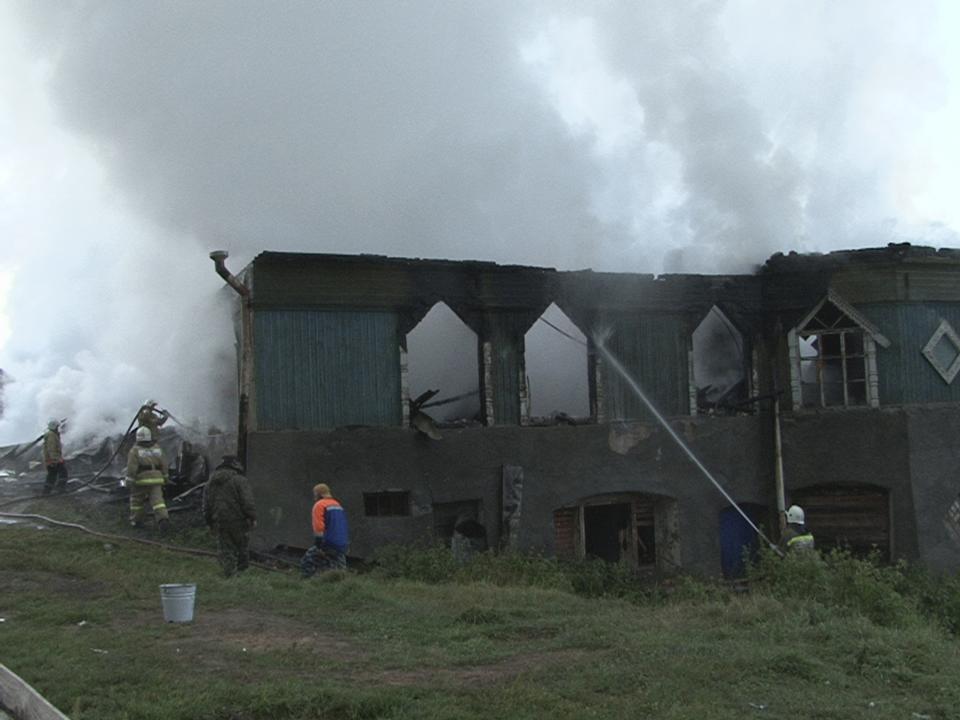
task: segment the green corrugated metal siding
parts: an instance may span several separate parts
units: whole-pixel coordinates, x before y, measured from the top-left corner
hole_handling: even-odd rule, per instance
[[[254,315],[257,429],[268,430],[328,428],[347,425],[399,425],[401,421],[399,354],[396,313],[376,312],[258,309]]]
[[[680,316],[657,315],[636,317],[617,323],[617,329],[607,343],[608,348],[638,381],[644,391],[661,413],[668,415],[689,415],[688,398],[688,372],[686,339],[689,333],[684,318]],[[607,368],[605,374],[605,388],[608,418],[613,419],[651,419],[643,403],[612,368]]]
[[[892,342],[889,348],[878,348],[877,355],[881,405],[938,402],[960,401],[960,377],[949,386],[921,352],[943,318],[960,333],[960,303],[887,303],[857,305],[858,309]]]
[[[520,409],[519,405],[520,389],[519,382],[521,357],[516,341],[509,341],[508,339],[494,338],[493,361],[494,405],[494,418],[497,425],[520,424]]]

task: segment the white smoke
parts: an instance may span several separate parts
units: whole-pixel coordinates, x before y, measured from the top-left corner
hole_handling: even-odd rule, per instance
[[[10,328],[0,327],[0,364],[11,376],[0,442],[30,437],[48,416],[71,415],[76,431],[96,433],[124,425],[140,401],[151,395],[184,418],[229,423],[232,331],[206,251],[224,246],[235,270],[263,249],[479,259],[560,267],[628,270],[745,271],[776,250],[878,245],[897,238],[958,244],[953,221],[920,178],[932,144],[919,130],[943,121],[939,108],[952,108],[948,80],[960,74],[937,15],[948,3],[847,2],[668,2],[575,4],[498,2],[263,3],[240,0],[25,2],[0,11],[0,52],[6,68],[0,88],[12,102],[0,109],[0,232],[0,295]]]

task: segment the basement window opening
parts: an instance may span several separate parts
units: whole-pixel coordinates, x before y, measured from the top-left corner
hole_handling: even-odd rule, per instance
[[[612,563],[624,563],[636,571],[673,570],[679,567],[679,539],[676,529],[677,503],[670,498],[641,494],[629,494],[588,499],[576,506],[557,509],[553,512],[556,556],[562,559],[595,558]]]
[[[526,414],[529,424],[542,425],[563,423],[580,424],[589,421],[590,413],[587,338],[567,315],[555,304],[551,304],[527,332],[524,338],[524,355],[526,378],[527,409]]]
[[[410,491],[393,490],[388,490],[363,494],[365,515],[372,517],[397,516],[410,516]]]
[[[449,548],[455,535],[459,534],[477,546],[486,546],[486,529],[483,523],[481,499],[474,499],[433,504],[434,532],[436,538]]]
[[[478,336],[443,302],[437,302],[406,337],[407,361],[407,379],[411,401],[410,422],[415,425],[417,413],[425,415],[438,424],[461,426],[480,422],[481,414]]]

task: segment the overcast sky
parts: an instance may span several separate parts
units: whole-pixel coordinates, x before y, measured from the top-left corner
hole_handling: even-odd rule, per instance
[[[960,102],[960,4],[948,1],[824,0],[584,3],[140,1],[0,0],[0,365],[12,378],[0,427],[0,444],[32,436],[50,416],[71,416],[76,428],[96,433],[124,425],[143,399],[154,395],[187,418],[223,422],[233,412],[216,391],[233,373],[230,328],[207,251],[228,248],[235,271],[261,249],[380,253],[648,272],[745,272],[777,250],[825,250],[902,241],[957,247]]]

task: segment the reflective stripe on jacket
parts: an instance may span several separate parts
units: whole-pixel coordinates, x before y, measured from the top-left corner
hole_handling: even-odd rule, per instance
[[[167,476],[167,464],[162,450],[156,445],[145,446],[137,444],[129,451],[126,471],[126,476],[131,483],[138,485],[163,485]]]
[[[804,533],[789,539],[787,542],[787,548],[789,551],[812,550],[814,549],[814,536],[810,533]]]

